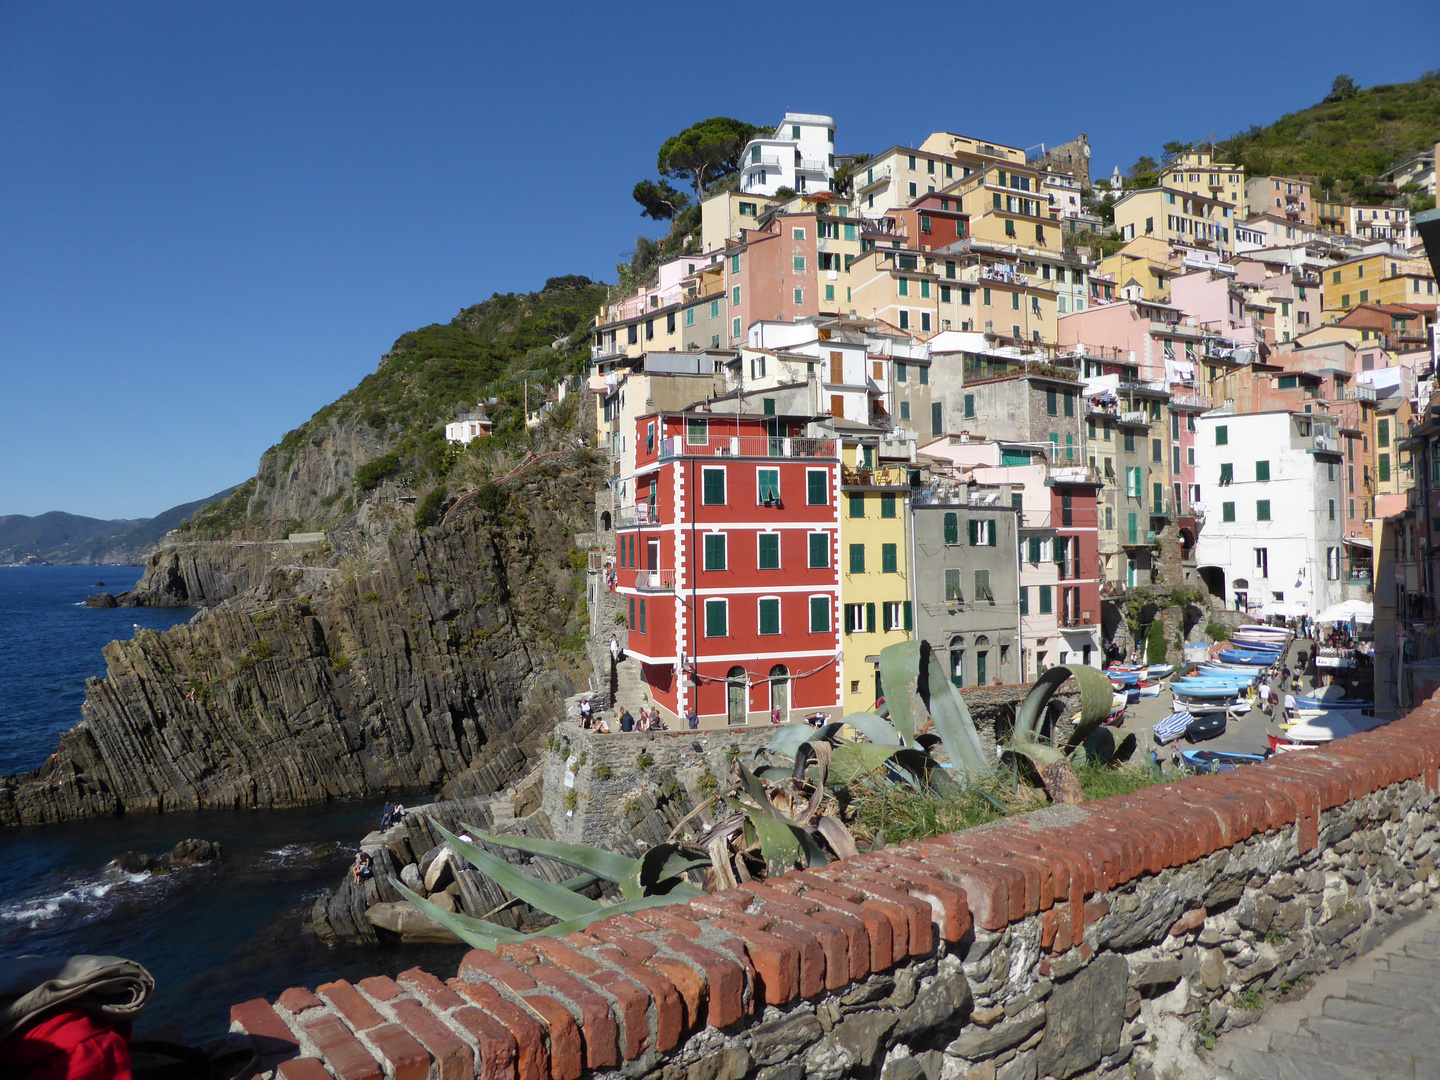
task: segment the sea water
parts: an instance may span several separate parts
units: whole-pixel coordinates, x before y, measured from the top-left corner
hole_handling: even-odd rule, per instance
[[[361,836],[376,826],[384,799],[295,810],[138,814],[49,826],[0,829],[0,966],[6,956],[91,954],[123,956],[144,964],[157,979],[156,993],[138,1030],[172,1023],[196,1042],[225,1032],[230,1005],[259,996],[272,999],[287,987],[400,971],[418,964],[442,978],[453,975],[463,949],[440,947],[326,947],[301,929],[302,918],[316,897],[342,879]],[[132,567],[0,567],[0,776],[34,769],[55,751],[60,734],[80,721],[86,678],[104,676],[103,647],[109,640],[131,638],[138,627],[163,630],[192,618],[195,609],[147,608],[88,609],[82,599],[100,590],[118,594],[134,585],[139,571]],[[219,863],[162,874],[124,872],[110,864],[124,850],[161,854],[188,837],[217,841],[225,854]]]

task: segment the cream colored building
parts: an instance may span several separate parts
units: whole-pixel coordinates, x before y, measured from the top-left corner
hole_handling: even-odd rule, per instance
[[[1219,252],[1233,251],[1234,207],[1228,201],[1175,189],[1158,187],[1128,192],[1114,203],[1116,227],[1122,239],[1128,241],[1140,236],[1154,236],[1166,242],[1212,248]]]
[[[1234,164],[1215,162],[1212,153],[1206,149],[1182,152],[1159,172],[1159,183],[1161,187],[1203,197],[1222,200],[1237,210],[1244,204],[1246,183],[1243,167]]]

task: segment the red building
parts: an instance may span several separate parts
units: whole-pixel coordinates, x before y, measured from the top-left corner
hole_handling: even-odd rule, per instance
[[[617,529],[617,591],[628,599],[629,655],[638,661],[649,696],[673,727],[694,707],[704,728],[767,722],[776,707],[783,722],[823,710],[838,719],[840,710],[839,511],[840,463],[834,440],[805,437],[805,423],[789,419],[690,412],[649,414],[636,420],[635,514],[622,513]]]
[[[1063,542],[1064,559],[1059,560],[1059,608],[1056,619],[1070,654],[1078,654],[1085,665],[1101,661],[1100,576],[1097,494],[1103,484],[1093,468],[1051,466],[1047,482],[1051,503],[1051,519],[1058,540]]]

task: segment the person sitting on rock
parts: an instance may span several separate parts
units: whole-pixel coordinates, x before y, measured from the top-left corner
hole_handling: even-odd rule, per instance
[[[369,854],[362,850],[357,853],[355,861],[352,867],[352,874],[354,882],[357,886],[364,880],[373,876],[373,860]]]
[[[618,721],[621,732],[633,732],[635,725],[634,717],[627,708],[622,708]]]
[[[582,729],[589,730],[593,727],[593,708],[589,699],[585,698],[581,700],[579,708]]]

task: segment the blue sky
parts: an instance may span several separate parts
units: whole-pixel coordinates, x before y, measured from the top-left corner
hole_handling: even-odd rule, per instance
[[[690,122],[716,114],[775,124],[787,109],[834,115],[839,152],[874,151],[946,129],[1023,146],[1089,134],[1097,176],[1175,139],[1222,136],[1316,102],[1342,70],[1364,85],[1410,79],[1439,64],[1440,12],[1432,3],[1298,4],[957,4],[898,7],[837,3],[795,10],[756,5],[610,4],[135,3],[0,4],[0,438],[0,514],[61,510],[103,517],[144,517],[252,476],[262,450],[363,378],[401,332],[450,317],[493,292],[531,290],[558,273],[613,280],[614,263],[648,225],[628,195],[636,179],[652,175],[658,143]],[[1382,27],[1383,48],[1355,48],[1358,27]]]

